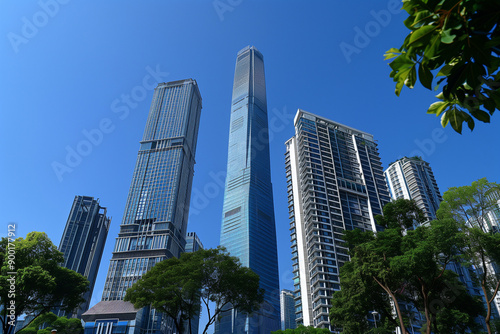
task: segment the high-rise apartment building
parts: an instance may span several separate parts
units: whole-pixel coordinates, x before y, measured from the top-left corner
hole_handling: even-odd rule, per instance
[[[294,295],[292,291],[286,289],[282,289],[280,293],[280,298],[281,320],[281,330],[292,329],[296,329],[295,312],[295,302]]]
[[[66,314],[58,309],[59,316],[67,315],[81,318],[82,313],[88,310],[92,295],[110,224],[111,219],[106,216],[107,208],[99,206],[99,200],[92,197],[84,196],[75,196],[73,204],[60,242],[59,249],[64,255],[64,261],[63,266],[76,272],[86,277],[90,281],[89,289],[84,296],[85,302],[72,314]]]
[[[196,81],[191,79],[158,84],[155,90],[144,133],[139,150],[121,226],[115,245],[105,284],[102,298],[103,302],[123,300],[127,289],[133,285],[140,277],[157,263],[172,256],[179,257],[185,246],[187,222],[194,169],[198,130],[202,105],[202,100]],[[141,329],[150,333],[167,333],[169,330],[164,317],[154,310],[141,315],[143,324]],[[118,311],[128,308],[119,306]]]
[[[335,122],[299,109],[294,119],[295,136],[286,142],[286,170],[289,206],[291,241],[294,281],[295,309],[297,325],[313,326],[321,328],[330,328],[329,313],[329,300],[335,290],[340,290],[339,269],[349,259],[347,247],[342,237],[343,231],[356,229],[377,231],[374,215],[382,214],[382,207],[390,200],[376,143],[372,135]]]
[[[436,213],[442,200],[440,192],[429,163],[423,160],[419,157],[412,157],[410,158],[404,157],[390,164],[384,173],[390,192],[392,199],[399,199],[401,198],[414,200],[420,209],[423,210],[425,216],[429,221],[436,218]]]
[[[263,55],[253,46],[242,49],[237,55],[232,96],[227,172],[224,200],[220,243],[234,256],[238,257],[243,265],[250,268],[260,276],[260,285],[265,291],[264,303],[261,309],[250,316],[232,310],[225,313],[215,327],[216,333],[268,333],[280,328],[278,263],[272,187],[270,173],[270,163],[267,107]]]

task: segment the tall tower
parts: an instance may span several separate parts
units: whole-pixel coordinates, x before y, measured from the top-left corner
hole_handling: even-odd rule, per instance
[[[441,195],[429,163],[423,160],[419,157],[412,157],[410,158],[404,157],[390,164],[384,173],[388,184],[391,196],[394,200],[402,198],[407,199],[413,199],[429,221],[436,218],[436,213],[442,200]]]
[[[342,237],[344,230],[358,229],[375,231],[377,227],[373,216],[382,214],[382,208],[390,199],[385,181],[376,143],[372,135],[312,114],[299,109],[294,120],[296,135],[285,143],[287,150],[285,155],[289,205],[291,241],[294,281],[295,309],[297,325],[313,326],[320,328],[330,328],[329,313],[330,298],[335,290],[340,290],[339,269],[349,259],[347,247]]]
[[[238,257],[243,265],[250,268],[260,276],[260,285],[265,291],[264,303],[261,309],[249,317],[234,310],[227,312],[215,326],[217,333],[267,333],[279,329],[279,287],[276,236],[272,188],[270,173],[270,163],[268,123],[264,68],[263,56],[254,46],[245,48],[238,52],[235,70],[232,98],[227,170],[220,243],[234,256]]]
[[[94,310],[89,311],[86,318],[90,320],[99,319],[99,313],[101,309],[109,310],[113,308],[130,313],[130,307],[122,302],[127,289],[158,262],[174,256],[179,257],[185,246],[186,231],[195,160],[195,155],[202,100],[196,81],[192,79],[182,80],[159,84],[155,89],[142,141],[139,150],[121,226],[115,245],[105,284],[101,303],[97,304]],[[153,309],[149,312],[141,311],[141,320],[130,324],[140,327],[148,333],[168,333],[164,317]],[[117,301],[115,306],[111,306],[113,301]],[[96,321],[95,326],[100,326]]]
[[[64,262],[63,266],[76,272],[86,277],[90,283],[88,292],[83,296],[85,301],[75,313],[76,317],[81,318],[82,313],[88,310],[92,295],[110,224],[111,219],[106,216],[106,208],[99,205],[99,200],[92,197],[82,196],[75,196],[75,197],[60,243],[59,249],[64,255]],[[59,311],[59,315],[65,315],[64,312]]]

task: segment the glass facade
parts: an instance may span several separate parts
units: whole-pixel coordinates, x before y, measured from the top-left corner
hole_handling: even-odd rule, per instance
[[[296,329],[295,312],[295,305],[294,296],[293,292],[289,290],[283,289],[280,294],[280,298],[281,320],[281,330],[292,329]]]
[[[203,249],[203,245],[200,240],[198,236],[195,232],[188,232],[186,238],[186,242],[185,251],[186,253],[191,252],[195,252],[201,249]],[[199,326],[200,316],[198,315],[192,318],[190,324],[188,320],[184,322],[184,326],[186,333],[190,333],[196,334],[199,330]],[[199,304],[201,308],[201,301],[200,299]],[[188,330],[190,326],[190,332]]]
[[[185,252],[194,252],[198,250],[203,249],[203,245],[200,240],[198,236],[195,232],[188,232],[186,237],[186,241]]]
[[[106,216],[107,209],[99,205],[99,200],[92,197],[82,196],[75,196],[75,197],[60,243],[59,249],[64,255],[64,267],[73,270],[86,277],[90,283],[88,292],[83,296],[85,301],[73,315],[81,319],[82,313],[88,310],[92,295],[110,224],[111,219]],[[72,316],[56,309],[56,313],[62,316]]]
[[[297,324],[322,328],[330,328],[329,313],[330,299],[334,291],[340,289],[339,268],[349,259],[348,250],[342,237],[342,231],[356,229],[377,231],[374,216],[382,213],[382,207],[390,200],[376,144],[372,135],[320,117],[299,109],[294,119],[296,136],[286,142],[287,151],[285,155],[287,183],[294,282],[295,312]]]
[[[265,291],[265,301],[261,309],[249,317],[245,314],[240,314],[234,310],[226,312],[216,324],[216,333],[267,333],[279,329],[279,285],[274,211],[270,170],[269,139],[266,94],[263,55],[254,47],[246,47],[238,53],[235,70],[232,99],[227,169],[220,243],[234,256],[238,257],[243,265],[249,267],[260,276],[260,285]]]
[[[184,250],[189,206],[194,169],[197,138],[201,111],[201,97],[195,80],[189,79],[159,84],[155,89],[152,103],[138,154],[123,218],[115,245],[102,297],[102,301],[122,300],[127,290],[147,271],[160,261],[174,256],[179,257]],[[147,333],[160,333],[167,326],[159,313],[152,310],[145,318],[147,322]]]

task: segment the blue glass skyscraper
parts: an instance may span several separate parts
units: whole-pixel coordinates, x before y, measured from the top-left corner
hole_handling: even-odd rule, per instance
[[[261,309],[250,316],[240,314],[235,310],[227,311],[216,325],[216,333],[269,333],[280,328],[279,293],[276,235],[270,167],[269,137],[263,55],[253,46],[244,48],[237,55],[232,97],[227,172],[224,200],[221,234],[221,245],[227,248],[231,255],[238,257],[243,265],[249,267],[260,276],[260,285],[265,291],[265,300]]]
[[[84,196],[76,196],[73,203],[61,240],[59,249],[64,255],[64,261],[63,266],[84,275],[90,282],[89,289],[83,297],[86,301],[72,314],[80,319],[82,313],[88,310],[104,247],[109,229],[111,219],[106,216],[107,208],[99,206],[99,200],[92,197]],[[57,313],[61,316],[73,316],[57,309]]]
[[[178,257],[184,251],[192,183],[194,171],[195,155],[202,102],[201,96],[196,81],[191,79],[182,80],[159,84],[155,89],[142,141],[139,150],[121,226],[115,245],[105,284],[101,303],[105,303],[104,309],[113,309],[112,302],[116,301],[116,309],[125,310],[130,308],[122,302],[127,290],[150,269],[157,263],[173,256]],[[169,325],[163,316],[154,310],[148,311],[147,308],[138,313],[142,320],[134,322],[134,326],[143,333],[169,333]],[[97,313],[98,307],[87,314],[89,319],[101,319]],[[96,323],[88,327],[100,325]]]
[[[103,300],[122,300],[126,290],[157,262],[174,256],[179,257],[184,250],[192,182],[194,172],[195,154],[199,122],[201,111],[201,98],[196,81],[189,79],[159,84],[155,90],[143,137],[139,151],[120,231],[115,246],[103,294]]]

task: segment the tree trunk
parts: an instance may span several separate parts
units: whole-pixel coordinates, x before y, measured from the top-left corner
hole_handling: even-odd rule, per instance
[[[485,279],[483,278],[481,281],[481,285],[483,292],[484,293],[487,306],[487,314],[485,318],[485,321],[487,329],[488,334],[492,334],[491,329],[490,323],[491,313],[491,304],[488,299],[488,297]]]
[[[481,285],[485,298],[487,306],[487,314],[485,318],[485,321],[487,329],[488,334],[492,334],[491,329],[490,323],[491,315],[491,304],[489,301],[486,284],[487,274],[487,272],[486,261],[483,253],[481,253],[481,260],[483,269],[483,273],[481,281]]]
[[[404,322],[402,316],[401,310],[400,310],[398,302],[395,296],[390,289],[382,284],[374,277],[372,278],[389,294],[393,301],[395,306],[397,315],[400,323],[400,326],[402,334],[408,334],[408,333],[404,324]]]
[[[424,285],[422,285],[422,290],[421,288],[422,295],[424,299],[424,307],[426,322],[426,334],[430,334],[431,332],[431,321],[429,313],[428,302],[428,295],[425,289]]]

